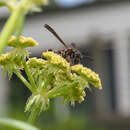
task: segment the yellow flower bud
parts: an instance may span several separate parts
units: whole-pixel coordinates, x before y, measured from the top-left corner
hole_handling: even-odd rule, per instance
[[[0,57],[0,63],[1,65],[5,65],[11,62],[11,54],[9,53],[5,53],[7,54],[1,54]]]
[[[37,46],[38,44],[34,39],[30,37],[26,37],[20,36],[17,44],[17,40],[15,36],[11,36],[11,37],[8,42],[8,46],[16,47],[20,47],[24,48],[29,47]]]
[[[64,58],[57,54],[51,51],[47,51],[43,53],[42,56],[46,58],[47,58],[50,63],[58,66],[59,67],[65,68],[67,71],[70,71],[70,65]]]
[[[27,60],[27,64],[30,68],[34,68],[35,67],[36,68],[41,67],[47,63],[48,62],[42,59],[38,59],[35,57],[33,58],[29,58],[28,62]]]
[[[81,66],[83,65],[77,64],[79,65],[75,65],[70,68],[81,76],[83,77],[89,82],[99,89],[102,89],[101,81],[100,80],[99,75],[94,72],[90,69],[86,67]]]

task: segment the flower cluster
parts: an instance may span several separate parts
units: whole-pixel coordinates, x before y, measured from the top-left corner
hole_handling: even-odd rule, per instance
[[[9,46],[13,47],[13,49],[7,53],[5,54],[0,55],[0,64],[3,66],[4,70],[8,71],[10,77],[12,76],[13,72],[21,79],[30,90],[32,93],[26,104],[25,112],[26,111],[27,111],[31,113],[35,112],[39,114],[47,109],[48,109],[50,103],[50,99],[55,98],[61,96],[63,97],[63,103],[66,103],[71,102],[71,105],[75,105],[75,101],[77,101],[80,103],[85,100],[84,99],[85,95],[86,97],[85,88],[90,88],[89,83],[98,88],[98,89],[102,89],[101,82],[99,76],[94,72],[88,68],[84,67],[80,64],[75,65],[71,66],[64,58],[57,54],[51,51],[47,51],[42,54],[43,59],[34,57],[33,58],[29,58],[29,54],[27,50],[24,48],[29,47],[37,46],[38,44],[36,41],[31,38],[26,38],[22,36],[20,36],[18,40],[15,36],[12,36],[8,42],[8,46]],[[23,77],[21,75],[20,71],[21,69],[25,69],[25,71],[29,80],[29,82]]]
[[[23,48],[29,47],[38,46],[38,44],[35,40],[30,37],[28,37],[20,36],[17,42],[17,38],[15,36],[11,36],[11,38],[9,40],[7,45],[10,46],[14,47]]]
[[[63,58],[59,55],[58,55],[55,53],[51,51],[48,51],[42,54],[42,56],[46,58],[47,58],[48,61],[52,64],[56,65],[57,66],[58,64],[58,67],[66,69],[66,71],[69,71],[70,69],[70,64]]]
[[[39,58],[39,59],[35,57],[34,58],[30,58],[27,62],[27,67],[28,65],[29,71],[31,72],[32,78],[33,76],[35,83],[37,84],[37,88],[39,86],[41,86],[41,84],[45,82],[42,82],[46,79],[43,77],[46,77],[47,73],[47,61]]]
[[[43,59],[31,58],[27,61],[28,68],[29,68],[33,77],[34,78],[38,88],[36,93],[42,97],[41,99],[48,99],[48,100],[44,100],[44,103],[49,100],[50,98],[54,98],[60,96],[64,97],[63,98],[63,102],[68,104],[69,100],[73,106],[74,105],[76,100],[77,101],[80,103],[85,100],[84,99],[85,95],[86,95],[84,90],[87,86],[89,89],[89,83],[90,83],[101,90],[101,83],[99,77],[96,73],[89,69],[81,65],[77,65],[71,66],[70,65],[64,58],[55,53],[51,51],[47,51],[42,54],[42,57],[46,58],[46,60]]]
[[[81,66],[83,65],[77,64],[79,65],[75,65],[71,67],[73,71],[74,71],[80,75],[80,76],[84,78],[93,85],[99,89],[102,89],[101,81],[100,80],[99,75],[94,72],[90,69],[86,67]]]
[[[7,54],[1,54],[0,57],[0,64],[4,66],[5,65],[10,63],[11,61],[11,54],[9,53],[5,53]]]
[[[8,72],[9,76],[10,79],[12,75],[12,73],[16,70],[24,69],[23,68],[23,63],[26,62],[26,58],[30,57],[29,56],[29,52],[24,48],[29,47],[37,46],[39,44],[36,41],[31,38],[27,38],[22,36],[21,35],[18,41],[15,36],[11,36],[10,40],[8,42],[8,46],[14,47],[7,53],[3,54],[0,55],[0,63],[2,66],[5,72]]]

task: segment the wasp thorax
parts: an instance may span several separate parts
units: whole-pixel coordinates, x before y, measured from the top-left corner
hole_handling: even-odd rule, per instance
[[[54,52],[58,54],[64,58],[69,62],[71,66],[76,64],[80,64],[82,57],[81,53],[78,51],[74,43],[71,44],[72,48],[68,47],[66,44],[61,38],[55,31],[53,28],[46,24],[43,26],[48,30],[62,43],[65,48],[66,49],[55,51]]]

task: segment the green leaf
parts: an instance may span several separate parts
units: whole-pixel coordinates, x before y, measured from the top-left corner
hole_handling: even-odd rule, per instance
[[[39,130],[39,129],[31,125],[21,121],[11,119],[7,118],[0,118],[0,130]]]

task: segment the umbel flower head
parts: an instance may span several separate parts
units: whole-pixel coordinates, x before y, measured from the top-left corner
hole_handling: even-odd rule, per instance
[[[81,66],[83,65],[77,64],[79,65],[75,65],[71,67],[73,71],[74,71],[79,74],[82,78],[87,80],[89,82],[94,86],[98,88],[98,89],[102,89],[101,81],[100,80],[99,75],[94,72],[90,69],[86,67]]]
[[[25,83],[27,87],[31,90],[32,94],[28,100],[26,104],[25,111],[27,112],[39,114],[43,111],[47,110],[49,106],[50,102],[50,99],[55,98],[61,96],[63,99],[63,103],[66,103],[71,102],[71,105],[75,105],[75,101],[81,103],[86,95],[85,90],[85,88],[90,88],[89,84],[91,84],[95,87],[99,89],[102,89],[101,81],[100,80],[99,75],[94,72],[90,69],[79,64],[71,66],[64,58],[57,54],[51,51],[47,51],[42,54],[42,57],[44,57],[44,59],[40,58],[32,57],[34,58],[29,58],[29,53],[26,49],[26,47],[30,47],[37,46],[38,44],[34,39],[21,36],[20,36],[18,40],[15,36],[12,36],[8,42],[8,46],[14,47],[12,49],[12,50],[5,54],[0,55],[0,63],[2,66],[5,72],[8,72],[9,76],[10,79],[13,73],[13,72],[18,75],[19,78]],[[20,70],[24,68],[29,80],[29,82],[24,79],[24,78],[20,76]]]
[[[17,38],[15,36],[11,36],[11,37],[8,42],[8,46],[14,47],[7,53],[3,54],[0,55],[0,63],[2,66],[4,70],[4,71],[9,73],[9,78],[11,78],[12,74],[15,70],[19,70],[23,69],[23,63],[26,62],[26,58],[30,57],[29,56],[29,52],[24,48],[29,47],[37,46],[38,44],[35,40],[29,37],[30,38],[28,38],[21,36],[20,37],[17,41]]]
[[[31,47],[38,46],[38,44],[33,38],[29,37],[20,36],[18,40],[17,39],[15,36],[11,36],[11,37],[8,42],[8,46],[14,47],[21,48]]]
[[[0,57],[0,64],[1,64],[5,74],[6,75],[7,70],[9,73],[9,78],[11,78],[14,68],[17,68],[13,62],[12,63],[11,54],[9,53],[5,53],[7,54],[1,54]],[[12,68],[12,66],[13,66],[13,67]]]
[[[35,108],[34,105],[39,106],[39,110],[39,112],[46,110],[49,103],[49,101],[51,98],[55,98],[61,96],[63,97],[63,102],[66,103],[71,102],[71,105],[75,105],[75,101],[78,101],[80,104],[83,100],[84,102],[84,98],[86,95],[84,90],[87,86],[89,89],[89,83],[96,87],[100,89],[102,88],[100,79],[98,75],[96,73],[89,69],[79,64],[79,65],[70,66],[70,64],[62,57],[55,53],[51,51],[47,51],[42,54],[42,55],[46,60],[39,58],[30,58],[27,62],[28,67],[37,85],[36,93],[32,94],[31,99],[30,97],[26,106],[26,111],[29,111],[30,109],[34,109],[38,108],[38,107]],[[39,102],[38,104],[36,103]]]
[[[63,58],[59,55],[58,55],[55,53],[51,51],[48,51],[42,54],[42,56],[46,58],[47,58],[48,61],[52,64],[59,67],[60,68],[67,70],[65,71],[70,71],[70,64]]]

